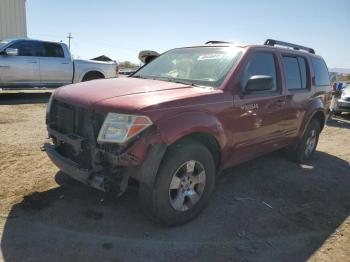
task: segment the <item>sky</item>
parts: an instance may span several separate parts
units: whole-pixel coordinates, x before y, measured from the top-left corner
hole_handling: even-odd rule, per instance
[[[165,0],[129,1],[105,0],[94,1],[78,0],[26,0],[28,36],[32,38],[55,41],[62,41],[68,43],[67,34],[72,32],[71,50],[75,58],[91,58],[104,54],[115,60],[138,62],[138,52],[147,49],[163,52],[172,48],[204,43],[209,40],[218,40],[252,44],[261,44],[268,38],[290,42],[311,47],[326,60],[328,67],[350,68],[350,0],[295,0],[291,1],[265,0],[246,0],[242,1],[226,0],[177,0],[169,1]]]

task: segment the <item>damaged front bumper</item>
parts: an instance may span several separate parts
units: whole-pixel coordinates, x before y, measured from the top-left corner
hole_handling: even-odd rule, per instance
[[[43,147],[50,159],[61,171],[73,178],[85,184],[105,192],[109,191],[111,187],[109,182],[105,176],[96,174],[91,170],[82,168],[78,164],[67,158],[63,156],[56,150],[56,146],[48,143],[45,143]]]
[[[49,137],[55,142],[53,144],[49,143],[44,144],[43,148],[53,163],[62,171],[74,179],[94,188],[106,192],[113,190],[120,195],[127,189],[129,178],[131,177],[141,183],[146,183],[151,185],[154,181],[161,160],[166,150],[167,146],[163,144],[149,132],[145,134],[132,144],[128,146],[120,153],[111,153],[100,147],[77,135],[71,134],[63,134],[49,127],[48,128]],[[88,168],[84,166],[65,154],[62,150],[62,145],[68,145],[72,148],[74,157],[84,153],[87,147],[91,160],[91,166]]]

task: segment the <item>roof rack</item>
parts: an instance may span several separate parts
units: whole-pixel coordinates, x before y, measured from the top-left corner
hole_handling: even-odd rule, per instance
[[[315,53],[314,49],[307,47],[290,43],[276,40],[271,39],[267,39],[264,43],[264,45],[273,46],[277,45],[280,46],[289,47],[294,49],[295,50],[303,50],[313,54],[315,54]]]
[[[204,44],[228,44],[232,42],[221,41],[217,41],[213,40],[215,41],[208,41]]]

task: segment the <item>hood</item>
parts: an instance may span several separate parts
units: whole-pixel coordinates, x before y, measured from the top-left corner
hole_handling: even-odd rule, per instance
[[[127,101],[127,106],[130,110],[139,108],[145,105],[145,100],[141,97],[148,97],[147,104],[150,103],[149,97],[153,97],[154,104],[162,101],[162,97],[168,100],[177,96],[189,95],[194,92],[193,87],[188,85],[156,80],[131,78],[118,78],[114,79],[95,80],[71,85],[70,85],[59,88],[55,91],[54,98],[67,103],[86,108],[90,108],[97,104],[102,105],[106,100],[110,101],[119,98],[118,101]]]

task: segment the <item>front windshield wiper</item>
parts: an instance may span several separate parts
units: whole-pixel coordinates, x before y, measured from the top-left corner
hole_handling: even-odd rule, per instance
[[[167,80],[167,81],[177,83],[184,84],[196,87],[201,87],[201,86],[194,83],[190,81],[184,80],[179,80],[170,78],[168,79]]]
[[[148,77],[152,78],[150,79],[158,80],[167,81],[177,83],[184,84],[192,86],[200,86],[190,81],[181,79],[166,77],[162,77],[154,75],[149,75]]]
[[[140,75],[132,76],[132,77],[145,79],[149,79],[156,80],[165,81],[182,84],[189,85],[195,87],[203,87],[208,88],[208,86],[199,85],[194,83],[191,81],[180,79],[172,78],[168,77],[164,77],[153,75],[146,75],[148,76]]]
[[[139,75],[133,75],[129,77],[135,78],[137,78],[148,79],[146,77]]]

